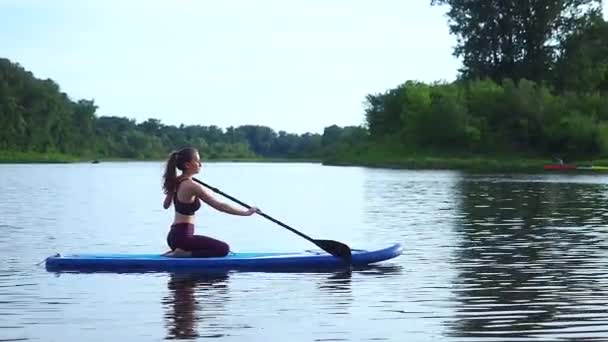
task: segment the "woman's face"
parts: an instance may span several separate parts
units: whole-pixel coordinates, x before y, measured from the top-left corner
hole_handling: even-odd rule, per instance
[[[193,157],[192,161],[186,163],[186,168],[187,166],[188,171],[194,174],[199,172],[202,166],[199,153],[197,152],[196,152]]]

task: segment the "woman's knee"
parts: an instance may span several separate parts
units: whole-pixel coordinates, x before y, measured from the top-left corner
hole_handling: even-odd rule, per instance
[[[230,248],[228,244],[222,241],[218,241],[217,247],[218,255],[221,256],[226,256],[230,252]]]

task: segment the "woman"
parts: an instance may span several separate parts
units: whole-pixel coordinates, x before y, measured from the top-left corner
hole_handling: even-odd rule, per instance
[[[167,210],[173,201],[175,209],[175,217],[167,238],[167,242],[171,250],[163,255],[175,257],[222,257],[227,255],[230,247],[224,242],[208,237],[194,234],[195,213],[201,206],[200,199],[215,209],[229,214],[243,216],[249,216],[259,211],[255,207],[245,210],[239,209],[217,200],[213,197],[200,185],[192,180],[193,175],[197,174],[201,168],[200,156],[196,148],[185,148],[179,151],[172,152],[167,160],[164,176],[163,190],[166,195],[163,206]],[[182,171],[181,175],[177,176],[176,169]]]

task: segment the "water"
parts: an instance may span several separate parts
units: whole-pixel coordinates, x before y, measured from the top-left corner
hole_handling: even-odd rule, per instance
[[[162,209],[161,163],[135,162],[57,165],[0,165],[0,341],[21,340],[67,341],[104,341],[108,340],[151,341],[168,339],[240,341],[288,340],[293,341],[529,341],[608,340],[608,208],[608,177],[601,175],[471,175],[447,171],[414,171],[321,166],[310,164],[206,163],[201,179],[316,238],[340,240],[354,248],[400,242],[406,247],[403,256],[372,268],[350,272],[294,273],[231,272],[222,274],[64,274],[49,273],[38,263],[56,252],[164,252],[166,232],[173,213]],[[228,241],[234,251],[289,251],[313,248],[307,241],[260,217],[232,217],[205,207],[199,217],[196,231]]]

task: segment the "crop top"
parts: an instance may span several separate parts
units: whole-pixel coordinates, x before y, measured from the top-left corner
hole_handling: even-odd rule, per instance
[[[201,207],[200,199],[197,197],[194,201],[189,203],[187,202],[182,202],[178,200],[177,195],[179,184],[181,184],[181,180],[180,182],[177,186],[174,194],[174,198],[173,200],[176,212],[177,212],[184,215],[193,216],[196,211]]]

